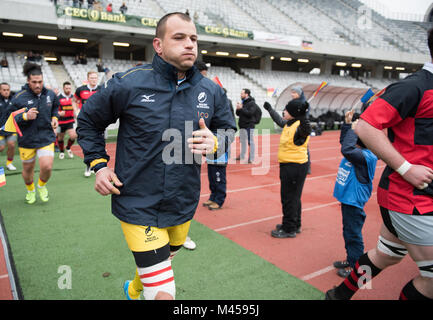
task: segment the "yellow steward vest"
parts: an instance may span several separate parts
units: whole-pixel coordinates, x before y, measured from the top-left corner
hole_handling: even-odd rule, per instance
[[[280,137],[280,141],[278,153],[278,161],[281,163],[297,163],[302,164],[307,162],[308,160],[307,148],[310,137],[309,135],[303,145],[299,146],[294,144],[294,139],[295,133],[300,124],[299,119],[290,126],[285,125],[282,132]]]

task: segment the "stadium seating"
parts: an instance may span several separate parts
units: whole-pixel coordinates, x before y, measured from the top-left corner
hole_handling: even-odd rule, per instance
[[[9,66],[8,68],[0,68],[1,81],[9,83],[12,91],[19,91],[26,82],[26,78],[23,74],[23,66],[26,61],[26,56],[23,52],[22,54],[16,53],[6,52],[0,56],[6,56]],[[58,88],[57,82],[48,63],[43,58],[39,63],[41,65],[44,76],[44,80],[45,86],[53,88]]]
[[[259,84],[252,81],[252,79],[237,73],[233,70],[227,67],[211,66],[208,71],[208,75],[212,80],[216,75],[222,84],[227,90],[227,94],[228,98],[232,100],[233,106],[236,109],[236,103],[241,101],[240,94],[243,88],[247,88],[251,90],[251,95],[255,100],[259,107],[262,108],[263,117],[269,117],[268,113],[263,111],[263,105],[265,101],[267,101],[274,105],[277,97],[268,97],[266,89]]]
[[[74,57],[66,56],[62,56],[62,60],[66,70],[73,82],[75,87],[79,87],[86,81],[87,77],[87,72],[92,70],[97,72],[98,59],[94,58],[87,58],[87,65],[79,64],[74,65]],[[103,59],[102,61],[104,68],[107,68],[111,71],[106,73],[102,72],[98,72],[101,82],[105,81],[108,76],[113,73],[125,71],[133,67],[139,63],[146,63],[142,61],[123,60],[113,59]]]
[[[297,72],[281,71],[267,71],[255,69],[249,69],[245,68],[241,70],[251,79],[255,79],[264,89],[271,88],[276,89],[278,95],[287,87],[293,83],[300,82],[318,84],[325,81],[334,85],[339,86],[358,88],[366,88],[365,84],[355,79],[348,77],[343,77],[336,75],[330,75],[328,76]]]

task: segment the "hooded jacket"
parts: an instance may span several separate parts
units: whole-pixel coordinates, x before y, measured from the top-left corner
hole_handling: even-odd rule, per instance
[[[77,130],[79,143],[83,150],[85,163],[93,166],[99,159],[110,160],[105,149],[104,128],[120,119],[117,140],[115,171],[123,186],[119,188],[121,195],[112,195],[112,213],[121,220],[128,223],[162,228],[181,224],[192,219],[199,201],[201,158],[195,162],[185,140],[192,136],[192,132],[199,129],[198,120],[203,117],[207,127],[216,134],[217,129],[231,129],[232,135],[217,135],[219,148],[225,148],[217,152],[225,152],[233,138],[236,127],[228,106],[228,100],[223,90],[212,81],[202,76],[195,66],[186,72],[186,80],[177,85],[177,69],[155,54],[152,64],[135,67],[123,73],[116,73],[100,90],[87,100],[86,105],[79,114]]]
[[[36,95],[29,87],[27,83],[12,99],[10,109],[11,112],[25,108],[25,112],[32,108],[36,108],[39,112],[34,120],[24,120],[23,115],[24,112],[16,115],[15,120],[22,133],[22,137],[18,136],[18,146],[24,148],[40,148],[49,145],[55,141],[56,137],[53,129],[51,123],[53,117],[58,118],[58,109],[60,105],[58,98],[54,92],[44,87],[40,95]]]

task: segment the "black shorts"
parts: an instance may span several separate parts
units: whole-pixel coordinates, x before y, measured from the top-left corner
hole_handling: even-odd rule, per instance
[[[74,125],[74,122],[70,122],[72,123],[61,124],[59,125],[60,129],[60,132],[63,133],[70,129],[73,129]]]

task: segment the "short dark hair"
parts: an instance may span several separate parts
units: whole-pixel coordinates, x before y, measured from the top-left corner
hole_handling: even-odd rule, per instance
[[[165,34],[166,24],[168,19],[172,16],[176,15],[180,17],[182,19],[189,22],[192,21],[191,17],[188,15],[184,13],[180,12],[173,12],[165,15],[159,20],[156,27],[155,36],[157,38],[163,38]]]
[[[247,94],[248,94],[249,97],[251,95],[251,91],[249,89],[243,88],[245,89],[241,89]]]
[[[433,60],[433,28],[431,28],[428,32],[428,45],[430,52],[430,54]]]
[[[6,82],[1,82],[0,85],[0,87],[4,85],[6,85],[10,87],[10,85]]]
[[[72,84],[68,81],[67,81],[63,83],[63,87],[67,85],[71,85]]]
[[[207,63],[205,63],[202,61],[196,61],[195,64],[196,66],[199,71],[208,70],[208,68],[206,64]]]
[[[23,67],[23,73],[29,80],[31,75],[43,75],[42,70],[40,65],[29,62],[26,62]]]

